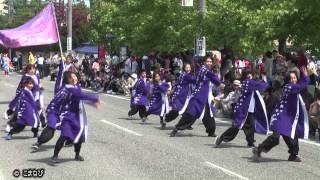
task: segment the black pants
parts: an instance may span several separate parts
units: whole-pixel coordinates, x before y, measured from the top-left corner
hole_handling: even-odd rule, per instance
[[[11,135],[16,134],[22,131],[23,131],[26,126],[24,125],[19,124],[15,123],[9,133]],[[31,130],[34,134],[36,136],[38,132],[38,128],[32,128]]]
[[[146,107],[142,105],[133,105],[132,104],[131,109],[128,113],[128,116],[132,116],[139,112],[139,113],[140,118],[143,118],[147,116]]]
[[[23,64],[22,60],[19,60],[18,63],[18,68],[19,66],[18,70],[22,70],[23,68]]]
[[[174,120],[179,116],[179,112],[176,110],[172,110],[167,114],[165,116],[165,120],[166,122],[170,122]]]
[[[56,130],[47,126],[44,130],[43,128],[43,130],[38,138],[38,144],[40,145],[46,143],[52,139],[54,135],[55,131]]]
[[[54,151],[54,156],[56,156],[57,157],[60,151],[64,145],[67,140],[70,140],[67,137],[61,136],[60,137],[56,143]],[[75,144],[74,145],[74,149],[76,156],[80,156],[79,155],[81,148],[82,142],[80,139],[79,142]]]
[[[44,64],[44,76],[46,76],[50,75],[50,65],[46,64]]]
[[[8,116],[11,116],[14,112],[12,109],[8,109],[6,112]]]
[[[17,113],[14,112],[10,114],[10,116],[13,115],[9,121],[6,123],[12,127],[16,125],[15,124],[17,119]]]
[[[51,73],[50,80],[51,81],[55,81],[56,77],[56,73]]]
[[[41,79],[44,77],[44,65],[42,64],[38,64],[38,66],[37,66],[39,71],[39,75]]]
[[[254,134],[255,130],[254,125],[254,114],[249,112],[245,123],[243,127],[243,130],[245,134],[248,145],[252,145],[254,142]],[[229,142],[233,140],[237,135],[239,131],[240,130],[236,127],[232,126],[223,133],[220,137],[223,142]]]
[[[263,144],[259,144],[258,149],[263,152],[267,152],[271,150],[271,149],[279,144],[281,134],[274,132],[273,134],[268,137],[266,137],[268,138],[261,143]],[[292,155],[298,155],[299,149],[298,138],[297,136],[293,139],[289,137],[285,136],[282,135],[282,137],[289,149],[288,153]]]
[[[206,104],[205,108],[205,112],[204,116],[202,120],[208,134],[208,135],[212,135],[215,134],[216,126],[214,117],[211,117],[210,114],[210,109],[208,104]],[[182,117],[176,126],[175,125],[176,130],[184,130],[192,126],[196,120],[196,118],[192,115],[186,112],[182,115]]]

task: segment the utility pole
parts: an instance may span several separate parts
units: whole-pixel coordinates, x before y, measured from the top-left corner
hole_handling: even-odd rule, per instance
[[[8,17],[9,15],[8,20],[9,24],[11,24],[13,19],[13,0],[8,0]]]
[[[204,20],[206,12],[206,0],[199,0],[198,3],[199,12],[200,18],[199,26],[200,28],[198,33],[196,37],[196,51],[197,55],[201,56],[205,56],[206,52],[206,40],[204,36],[203,29],[204,29],[203,24],[204,26]]]
[[[199,0],[199,12],[202,18],[204,18],[204,17],[206,13],[206,0]]]
[[[93,8],[93,2],[94,4],[93,0],[89,0],[90,10],[94,9]]]
[[[8,14],[9,18],[8,16],[8,21],[10,25],[11,26],[13,19],[13,0],[8,0]],[[10,59],[12,59],[12,50],[10,47],[8,53]]]
[[[68,0],[67,16],[67,50],[69,53],[72,49],[72,0]]]

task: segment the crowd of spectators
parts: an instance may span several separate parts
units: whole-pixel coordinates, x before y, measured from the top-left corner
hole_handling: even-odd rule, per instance
[[[293,52],[281,54],[276,51],[269,51],[255,59],[250,56],[245,57],[235,56],[230,52],[225,50],[219,51],[210,51],[214,61],[214,70],[220,77],[223,82],[222,86],[218,87],[214,87],[213,92],[217,117],[231,117],[234,106],[241,94],[241,79],[243,72],[249,70],[255,73],[255,78],[266,80],[271,84],[267,91],[262,93],[266,103],[266,108],[270,113],[281,96],[282,88],[287,81],[287,77],[290,71],[295,71],[299,76],[301,67],[306,66],[308,69],[311,82],[308,86],[302,93],[310,118],[310,138],[316,136],[316,131],[320,132],[320,96],[318,82],[319,82],[320,62],[315,59],[315,57],[308,54],[303,51]],[[201,58],[193,55],[191,52],[184,52],[175,54],[152,53],[139,56],[132,56],[125,58],[121,58],[115,53],[103,59],[99,59],[92,55],[85,55],[82,57],[78,55],[73,55],[73,65],[79,78],[80,83],[83,88],[90,88],[95,91],[113,94],[121,94],[126,96],[130,96],[130,90],[138,76],[140,70],[145,70],[149,79],[154,72],[160,72],[162,79],[169,81],[172,87],[169,96],[172,92],[176,81],[183,70],[184,64],[188,63],[192,65],[194,75],[201,64]],[[57,73],[57,68],[61,59],[57,53],[48,57],[41,54],[34,55],[30,52],[28,62],[37,65],[40,76],[43,77],[50,76],[52,81],[54,81]],[[19,71],[22,69],[22,55],[13,57],[12,66],[14,70]],[[2,66],[6,56],[1,55],[0,61]]]

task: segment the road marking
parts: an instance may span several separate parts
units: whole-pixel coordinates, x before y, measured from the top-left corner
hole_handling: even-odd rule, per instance
[[[107,96],[119,99],[129,101],[131,100],[128,98],[123,97],[109,94],[95,92],[95,91],[88,89],[81,89],[84,91],[93,93],[97,94],[101,95],[100,94],[104,96]]]
[[[232,122],[228,121],[221,120],[215,119],[216,122],[227,124],[232,124]]]
[[[130,99],[128,98],[123,97],[114,95],[107,94],[101,93],[102,95],[111,97],[123,100],[130,101]],[[310,145],[314,145],[320,147],[320,143],[315,142],[308,140],[304,140],[300,139],[299,141]],[[217,118],[216,117],[215,121],[220,123],[229,124],[231,125],[233,123],[229,121],[220,120]],[[15,87],[17,86],[10,84],[6,82],[4,82],[4,85],[10,87],[14,88]],[[48,83],[55,83],[55,81],[49,81],[44,79],[41,81],[44,81]],[[84,91],[96,93],[94,91],[87,89],[83,89]],[[17,74],[19,75],[17,76],[23,76],[21,75]]]
[[[133,135],[137,136],[141,136],[139,137],[144,136],[142,134],[138,133],[123,127],[108,121],[104,120],[99,120],[102,122],[109,125],[121,130]]]
[[[301,139],[298,141],[308,144],[318,146],[320,147],[320,144],[319,143],[308,140],[305,140]]]
[[[231,171],[220,166],[214,164],[210,162],[204,162],[203,164],[208,167],[220,170],[227,174],[231,176],[236,177],[242,180],[251,180],[248,178],[243,176]]]
[[[125,101],[130,101],[130,99],[128,98],[118,96],[107,94],[103,94],[110,97],[113,97],[118,99],[127,100]]]

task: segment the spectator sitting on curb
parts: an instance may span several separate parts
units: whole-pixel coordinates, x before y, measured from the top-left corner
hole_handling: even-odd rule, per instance
[[[234,80],[233,83],[233,91],[230,92],[225,98],[221,100],[221,104],[222,110],[223,115],[228,116],[230,116],[233,111],[233,107],[235,103],[236,103],[238,99],[241,95],[240,89],[241,85],[241,82],[238,80]]]
[[[320,139],[320,94],[318,94],[316,99],[310,106],[309,112],[310,128],[310,137],[315,137],[316,131],[316,129],[318,129],[319,137],[319,141]]]

